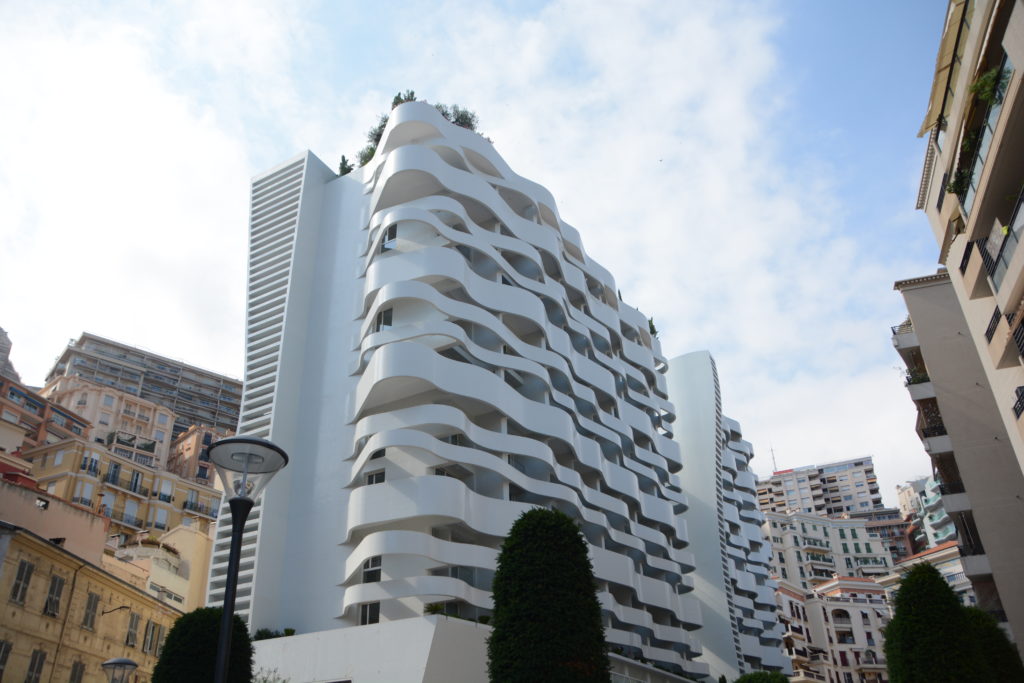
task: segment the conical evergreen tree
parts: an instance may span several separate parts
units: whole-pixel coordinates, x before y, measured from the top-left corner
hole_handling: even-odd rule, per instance
[[[489,677],[493,683],[607,683],[611,679],[600,609],[586,543],[575,523],[563,513],[536,508],[521,515],[512,528],[502,547],[493,584],[494,609],[491,623],[493,631],[488,643]]]
[[[982,610],[974,607],[963,607],[968,625],[968,631],[973,642],[976,665],[986,681],[1001,681],[1017,683],[1024,681],[1024,666],[1016,648],[999,625],[995,618]]]
[[[153,672],[152,683],[180,683],[184,681],[213,681],[222,609],[217,606],[197,609],[180,617],[168,633],[161,654]],[[252,680],[253,672],[252,666],[253,648],[248,630],[241,618],[234,614],[231,649],[229,657],[227,679],[229,683],[248,683]]]
[[[967,634],[968,620],[955,594],[935,567],[925,562],[913,567],[904,577],[894,599],[894,617],[884,631],[886,656],[890,683],[965,683],[969,681],[987,681],[980,673],[975,665],[973,640]]]

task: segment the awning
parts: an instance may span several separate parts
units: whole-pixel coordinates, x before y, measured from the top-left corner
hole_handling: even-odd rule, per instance
[[[935,126],[941,114],[950,68],[952,67],[960,24],[967,0],[951,0],[948,8],[946,21],[936,62],[935,74],[932,86],[926,117],[918,133],[918,137],[922,136]]]

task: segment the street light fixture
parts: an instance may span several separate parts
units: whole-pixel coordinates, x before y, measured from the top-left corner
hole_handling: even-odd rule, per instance
[[[138,666],[136,662],[128,658],[114,658],[103,662],[101,666],[108,675],[110,683],[128,683],[130,675],[136,670]]]
[[[249,514],[256,499],[273,476],[288,464],[288,457],[284,450],[267,440],[249,436],[236,436],[216,441],[208,447],[208,454],[220,477],[226,493],[233,496],[228,500],[232,518],[232,532],[214,679],[215,683],[226,683],[233,626],[233,619],[240,559],[242,533]]]

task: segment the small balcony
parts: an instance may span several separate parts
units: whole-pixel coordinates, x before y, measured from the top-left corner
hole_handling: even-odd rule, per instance
[[[899,351],[908,350],[919,348],[919,341],[909,318],[899,325],[891,326],[893,346]]]
[[[218,509],[216,506],[203,504],[187,500],[182,505],[183,510],[188,511],[214,519],[217,519]]]
[[[986,240],[984,238],[968,243],[961,262],[960,269],[968,296],[971,300],[985,297],[991,297],[993,293],[988,278],[989,273],[983,255]]]

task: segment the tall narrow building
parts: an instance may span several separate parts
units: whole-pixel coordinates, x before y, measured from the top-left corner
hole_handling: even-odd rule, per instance
[[[373,160],[341,178],[308,151],[256,178],[252,183],[245,382],[239,432],[270,438],[288,451],[292,462],[270,485],[245,530],[237,608],[252,628],[296,628],[296,637],[259,643],[258,659],[294,680],[480,680],[497,550],[517,515],[537,505],[558,509],[578,520],[590,546],[606,634],[616,666],[657,666],[698,677],[708,672],[692,633],[702,622],[690,575],[695,564],[682,514],[688,507],[679,476],[683,464],[670,427],[675,413],[666,393],[665,360],[643,314],[619,301],[612,276],[585,254],[577,231],[560,218],[551,194],[512,171],[485,138],[447,122],[432,106],[414,101],[393,110]],[[219,523],[208,597],[214,605],[222,599],[230,526],[224,515]],[[439,618],[437,612],[478,622]]]
[[[681,476],[691,504],[686,516],[693,545],[697,548],[694,593],[701,603],[705,623],[698,633],[703,651],[700,659],[709,665],[712,679],[724,675],[728,681],[753,671],[790,671],[789,660],[782,650],[782,631],[776,611],[776,582],[770,578],[772,557],[771,546],[761,527],[764,521],[756,500],[756,478],[749,465],[754,453],[751,444],[743,440],[739,424],[722,413],[721,393],[715,362],[709,352],[699,351],[671,359],[667,375],[669,396],[679,413],[674,428],[686,464]]]
[[[925,212],[935,236],[939,262],[947,269],[940,274],[896,283],[911,311],[912,329],[893,333],[903,344],[919,338],[930,380],[910,376],[912,393],[934,388],[943,421],[918,430],[933,456],[946,487],[963,484],[966,494],[950,490],[945,507],[956,523],[966,572],[972,579],[979,604],[1008,619],[1019,648],[1024,649],[1024,590],[1021,527],[1024,456],[1024,249],[1018,248],[1024,233],[1024,77],[1024,4],[1018,0],[948,0],[942,34],[936,36],[937,57],[926,114],[918,135],[929,136],[916,206]],[[956,339],[941,333],[950,305],[955,309]],[[995,605],[997,592],[1006,615]],[[926,399],[911,395],[921,408]],[[949,433],[934,430],[948,425]]]
[[[979,606],[1010,625],[1019,647],[1024,647],[1024,545],[1021,541],[1024,524],[1024,476],[985,374],[983,361],[976,355],[965,318],[958,304],[949,272],[940,272],[933,275],[896,282],[896,289],[902,294],[909,313],[908,320],[893,329],[893,344],[906,366],[906,388],[917,409],[916,430],[942,484],[924,488],[920,497],[922,525],[928,540],[959,540],[965,575],[971,580]]]

